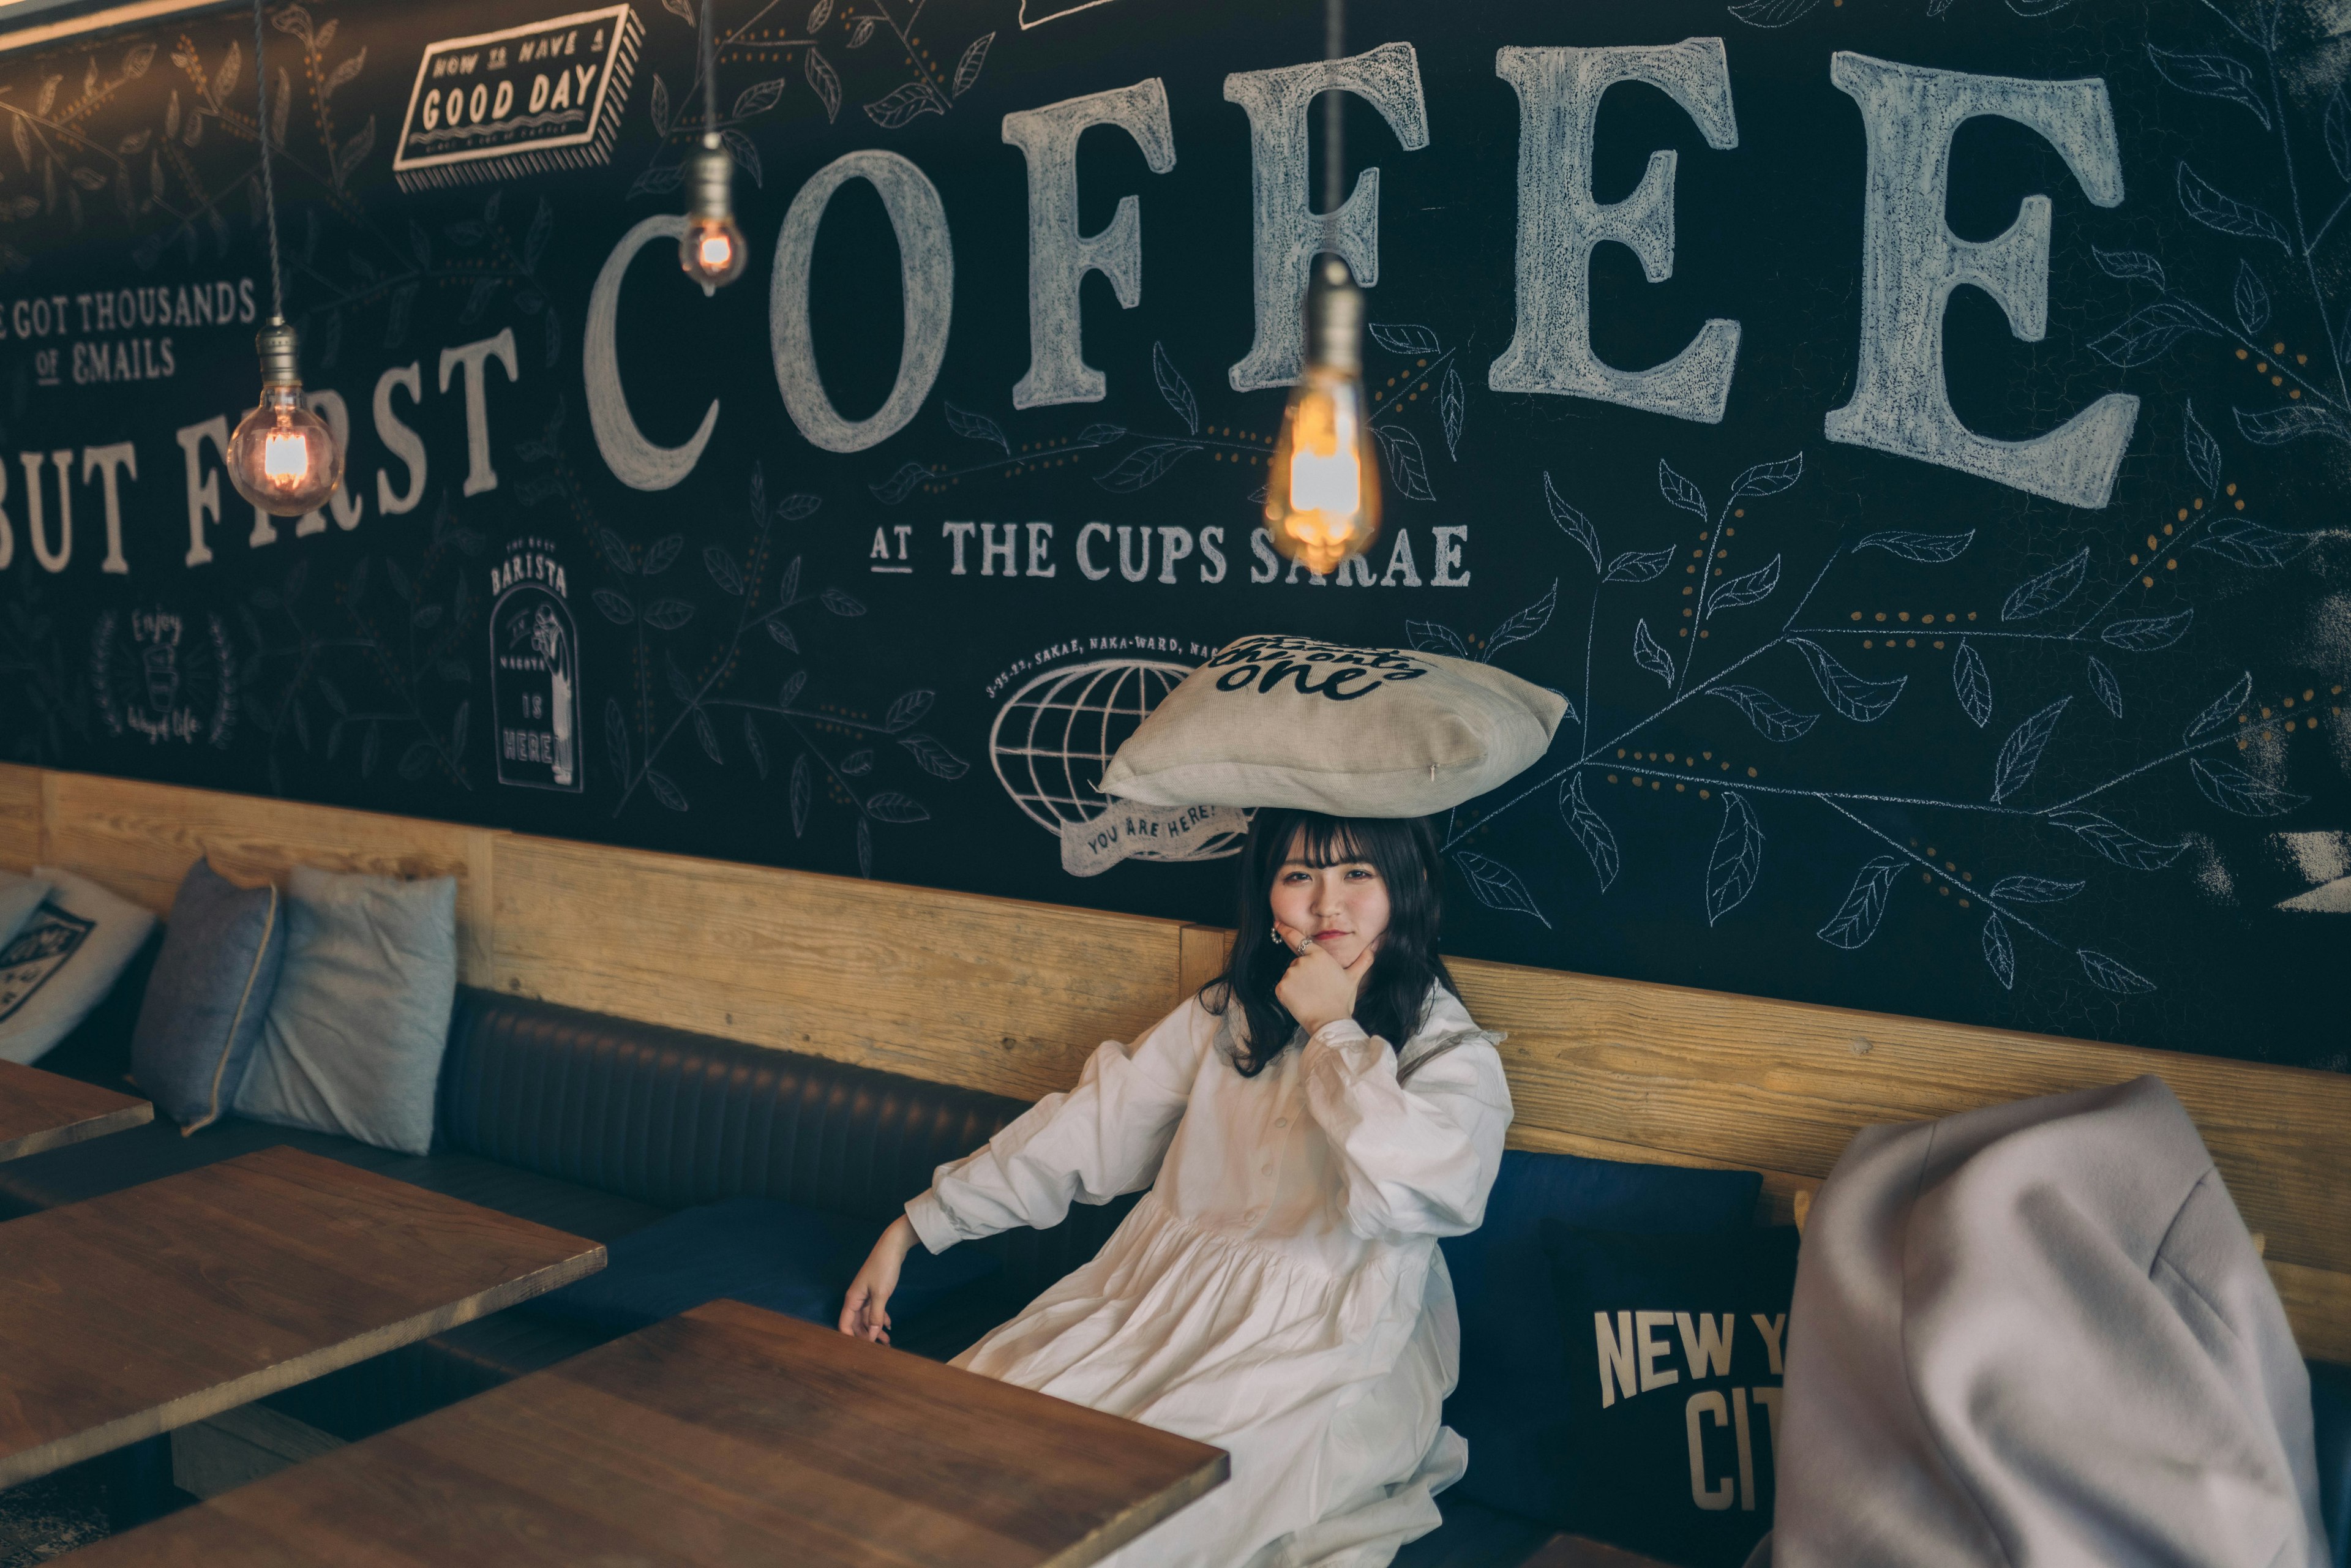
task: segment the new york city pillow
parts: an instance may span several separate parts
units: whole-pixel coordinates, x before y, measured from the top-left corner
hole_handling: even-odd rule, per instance
[[[1361,648],[1290,636],[1253,634],[1227,645],[1167,695],[1119,749],[1102,779],[1104,794],[1155,807],[1289,807],[1343,816],[1406,819],[1442,811],[1494,789],[1541,758],[1567,707],[1565,697],[1488,665],[1460,658],[1401,650]]]
[[[1536,1440],[1558,1486],[1549,1518],[1562,1527],[1689,1568],[1739,1568],[1771,1523],[1783,1356],[1797,1260],[1797,1232],[1788,1226],[1695,1236],[1583,1230],[1546,1220],[1543,1241],[1552,1266],[1568,1375],[1558,1391],[1562,1420]]]

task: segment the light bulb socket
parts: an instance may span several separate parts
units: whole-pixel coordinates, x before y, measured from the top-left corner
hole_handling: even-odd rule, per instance
[[[689,154],[687,173],[691,193],[688,217],[690,222],[720,222],[731,218],[731,189],[734,161],[728,152],[714,141],[708,141]]]
[[[1310,289],[1307,303],[1308,364],[1354,376],[1362,372],[1361,343],[1364,307],[1363,293],[1353,283],[1346,265],[1337,257],[1326,255],[1319,260]]]
[[[260,359],[261,380],[265,387],[299,388],[302,381],[298,361],[298,341],[295,329],[281,318],[273,317],[256,336],[256,349]]]

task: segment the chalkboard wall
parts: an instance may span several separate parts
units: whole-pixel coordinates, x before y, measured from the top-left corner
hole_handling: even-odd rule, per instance
[[[270,5],[264,59],[289,298],[314,391],[350,443],[346,492],[311,518],[258,522],[221,476],[220,437],[255,397],[254,326],[268,308],[250,13],[211,12],[0,57],[0,751],[15,759],[1060,903],[1228,921],[1230,859],[1130,860],[1087,879],[1061,870],[1058,826],[1098,815],[1101,758],[1167,686],[1228,639],[1266,630],[1491,659],[1573,704],[1544,763],[1444,822],[1451,948],[1520,962],[2343,1069],[2350,679],[2351,40],[2317,4],[1950,0],[1353,5],[1347,63],[1323,69],[1320,6],[1207,0],[718,0],[716,82],[698,79],[691,0],[569,13],[508,1],[319,4]],[[1366,278],[1390,528],[1357,576],[1281,572],[1252,532],[1288,375],[1322,85],[1345,89],[1352,257]],[[735,157],[752,271],[707,298],[675,265],[680,165],[710,102]]]

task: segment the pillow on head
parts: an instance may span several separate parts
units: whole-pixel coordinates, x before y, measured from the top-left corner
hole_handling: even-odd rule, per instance
[[[1495,788],[1542,758],[1567,706],[1564,697],[1471,660],[1396,650],[1364,649],[1289,636],[1256,635],[1230,643],[1167,695],[1120,747],[1102,779],[1104,793],[1149,806],[1290,807],[1340,816],[1407,819],[1442,811]]]
[[[50,892],[50,884],[42,879],[0,871],[0,948],[4,948],[38,909]]]
[[[450,877],[416,881],[295,868],[288,882],[285,959],[259,1045],[234,1102],[236,1113],[273,1124],[341,1134],[402,1153],[423,1155],[430,1149],[437,1080],[454,1006],[456,977],[455,881]]]
[[[1447,1494],[1515,1514],[1551,1519],[1565,1509],[1569,1481],[1547,1458],[1565,1417],[1569,1361],[1581,1341],[1561,1341],[1551,1264],[1543,1250],[1541,1227],[1546,1218],[1586,1228],[1690,1235],[1750,1229],[1762,1177],[1758,1173],[1627,1163],[1511,1150],[1505,1152],[1479,1230],[1440,1241],[1454,1288],[1462,1339],[1458,1383],[1444,1407],[1444,1421],[1470,1444],[1469,1470]]]
[[[47,895],[0,950],[0,1060],[30,1064],[56,1045],[104,998],[152,929],[154,916],[84,878],[57,868],[36,867],[33,878],[48,884]]]
[[[830,1326],[837,1323],[846,1290],[881,1234],[878,1223],[760,1197],[743,1197],[680,1211],[609,1244],[607,1268],[531,1302],[533,1311],[619,1331],[632,1331],[714,1300],[728,1298]],[[935,1257],[918,1246],[909,1255],[887,1309],[893,1321],[904,1322],[962,1286],[994,1273],[1002,1266],[998,1251],[961,1245]]]
[[[1739,1568],[1771,1523],[1783,1352],[1797,1263],[1797,1234],[1792,1226],[1694,1238],[1579,1230],[1548,1220],[1541,1228],[1553,1268],[1561,1335],[1570,1355],[1562,1423],[1544,1448],[1546,1458],[1564,1482],[1562,1511],[1550,1519],[1565,1528],[1692,1568]]]
[[[277,984],[286,949],[287,922],[281,896],[275,887],[246,889],[229,883],[201,859],[188,872],[175,898],[161,954],[150,978],[131,1042],[131,1076],[160,1109],[190,1134],[211,1124],[235,1101],[261,1034]]]

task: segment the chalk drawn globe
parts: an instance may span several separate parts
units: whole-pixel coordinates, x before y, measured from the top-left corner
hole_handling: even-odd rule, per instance
[[[999,710],[990,732],[989,752],[998,778],[1020,809],[1040,826],[1058,836],[1062,823],[1092,821],[1113,803],[1100,789],[1100,779],[1118,748],[1166,695],[1192,673],[1189,666],[1161,660],[1112,659],[1044,672],[1021,685]],[[1238,852],[1242,836],[1225,832],[1188,858],[1218,858]]]

